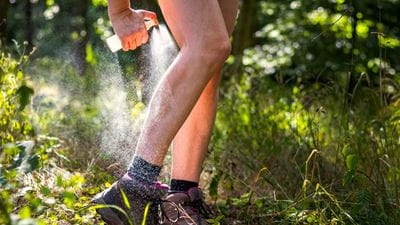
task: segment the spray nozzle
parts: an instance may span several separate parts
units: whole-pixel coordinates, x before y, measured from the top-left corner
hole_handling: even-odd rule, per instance
[[[159,26],[158,22],[155,21],[147,18],[145,18],[144,21],[146,28],[148,31],[152,29],[150,28],[158,28]]]
[[[122,45],[121,41],[117,35],[114,35],[106,39],[107,46],[108,46],[110,50],[114,53],[122,49]],[[144,20],[145,25],[147,30],[150,31],[153,27],[158,29],[159,25],[156,21],[146,18]]]

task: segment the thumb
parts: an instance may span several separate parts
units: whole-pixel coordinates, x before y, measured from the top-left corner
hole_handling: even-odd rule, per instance
[[[154,25],[158,25],[159,24],[158,22],[156,13],[150,11],[144,10],[137,10],[137,11],[144,19],[148,19],[151,20]]]

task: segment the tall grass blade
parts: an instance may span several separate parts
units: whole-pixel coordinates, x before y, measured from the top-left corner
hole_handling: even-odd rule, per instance
[[[150,202],[148,203],[147,204],[145,208],[143,217],[142,224],[140,225],[146,225],[146,221],[147,219],[148,213],[150,206]]]

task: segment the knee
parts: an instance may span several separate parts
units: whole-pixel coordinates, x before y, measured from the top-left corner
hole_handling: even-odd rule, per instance
[[[204,45],[203,50],[204,57],[210,61],[222,64],[226,61],[231,52],[231,44],[229,38],[219,40]]]
[[[204,39],[190,46],[189,47],[191,52],[196,59],[203,61],[206,66],[222,66],[230,54],[231,52],[231,44],[229,38],[222,36],[223,37]]]

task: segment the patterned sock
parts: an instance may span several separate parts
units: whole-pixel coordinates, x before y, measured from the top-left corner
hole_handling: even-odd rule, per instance
[[[172,179],[171,181],[169,193],[180,192],[186,192],[191,188],[198,187],[199,184],[196,182],[189,181],[183,180]]]
[[[160,173],[161,169],[161,167],[150,163],[138,156],[134,156],[134,158],[128,169],[127,174],[132,178],[141,182],[148,183],[152,183],[156,181]]]

